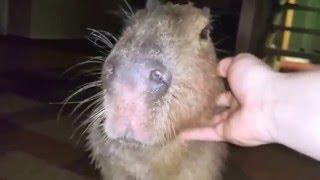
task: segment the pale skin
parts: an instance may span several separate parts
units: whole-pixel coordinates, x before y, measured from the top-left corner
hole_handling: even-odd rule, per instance
[[[315,159],[320,161],[320,69],[294,73],[280,73],[273,70],[256,57],[249,54],[240,54],[234,57],[230,57],[223,60],[218,64],[218,74],[227,79],[232,92],[225,92],[218,97],[216,102],[218,106],[228,107],[228,110],[213,117],[212,121],[214,125],[205,128],[193,129],[183,132],[180,137],[184,140],[221,141],[229,142],[241,146],[255,146],[272,143],[278,143],[286,146]]]

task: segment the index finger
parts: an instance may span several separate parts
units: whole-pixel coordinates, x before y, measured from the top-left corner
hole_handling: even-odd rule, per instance
[[[204,127],[206,128],[200,128],[192,129],[185,131],[180,134],[180,138],[183,140],[187,140],[188,141],[192,140],[205,141],[222,141],[223,139],[219,136],[214,128],[208,127]]]

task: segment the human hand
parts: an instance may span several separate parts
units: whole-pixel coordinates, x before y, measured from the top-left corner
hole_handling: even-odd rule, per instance
[[[277,77],[277,73],[255,56],[248,54],[240,54],[236,56],[223,59],[218,65],[218,74],[227,79],[231,89],[231,92],[225,92],[218,97],[216,102],[217,106],[227,107],[229,109],[213,117],[212,121],[215,122],[213,126],[195,129],[191,129],[181,133],[182,140],[222,141],[224,141],[243,146],[254,146],[274,142],[273,135],[274,128],[272,124],[273,84]]]

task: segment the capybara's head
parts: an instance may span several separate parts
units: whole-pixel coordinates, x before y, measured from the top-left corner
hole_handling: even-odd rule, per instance
[[[116,43],[104,63],[102,77],[103,87],[105,92],[103,105],[104,119],[101,123],[102,130],[110,140],[122,142],[134,142],[139,144],[148,145],[160,144],[173,137],[183,129],[198,126],[207,122],[212,117],[215,96],[221,88],[221,83],[215,73],[216,59],[215,50],[210,35],[210,13],[208,8],[200,9],[195,7],[191,4],[177,5],[170,3],[162,5],[156,1],[148,1],[146,9],[141,10],[131,15],[122,35]]]

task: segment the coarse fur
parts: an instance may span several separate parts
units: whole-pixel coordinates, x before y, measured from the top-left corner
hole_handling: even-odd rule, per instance
[[[107,123],[111,121],[110,116],[113,112],[112,96],[108,91],[108,87],[104,87],[102,93],[103,102],[93,112],[92,116],[88,121],[88,147],[91,152],[91,157],[96,167],[100,170],[104,180],[125,180],[129,179],[150,180],[203,180],[220,179],[224,161],[227,151],[224,143],[202,142],[188,142],[182,143],[176,136],[184,129],[204,126],[209,124],[214,113],[215,103],[215,98],[223,89],[222,81],[216,76],[216,56],[214,46],[209,36],[210,14],[207,9],[197,9],[192,4],[176,5],[167,2],[167,4],[148,7],[131,15],[128,24],[121,37],[114,46],[108,57],[106,58],[102,76],[108,76],[108,62],[119,59],[123,62],[139,57],[149,57],[161,62],[172,74],[172,81],[167,93],[160,98],[148,105],[149,109],[144,117],[147,130],[151,137],[149,141],[145,143],[115,139],[110,138],[106,129]]]

